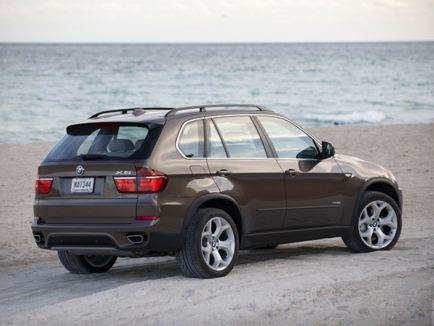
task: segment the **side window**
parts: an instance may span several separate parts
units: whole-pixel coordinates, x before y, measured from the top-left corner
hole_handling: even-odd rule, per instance
[[[249,116],[240,116],[236,117],[224,117],[214,118],[214,122],[219,130],[229,155],[232,158],[265,158],[267,157],[264,146],[253,122]]]
[[[226,158],[227,156],[221,139],[217,131],[214,123],[211,119],[207,119],[209,133],[208,152],[208,157],[213,158]]]
[[[180,150],[186,157],[191,158],[199,158],[204,157],[204,142],[203,119],[190,122],[185,125],[180,136],[178,145]]]
[[[289,122],[283,119],[272,117],[264,117],[260,116],[259,119],[272,142],[274,147],[278,154],[279,158],[317,158],[318,152],[313,140],[306,134]]]

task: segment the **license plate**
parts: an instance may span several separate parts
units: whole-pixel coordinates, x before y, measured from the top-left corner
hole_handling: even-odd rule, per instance
[[[71,192],[74,193],[92,193],[94,188],[94,178],[73,178],[71,184]]]

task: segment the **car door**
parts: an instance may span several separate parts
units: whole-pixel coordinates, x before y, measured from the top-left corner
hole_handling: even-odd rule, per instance
[[[284,177],[282,169],[274,158],[267,158],[272,153],[267,151],[254,122],[249,115],[217,117],[207,119],[207,160],[210,171],[221,193],[226,194],[236,200],[243,214],[243,233],[249,233],[277,229],[281,229],[284,223],[286,202],[285,193]]]
[[[318,159],[318,146],[312,138],[296,126],[284,118],[272,116],[258,116],[257,118],[264,130],[275,152],[278,162],[285,174],[285,186],[287,199],[286,206],[285,228],[291,228],[338,225],[342,223],[342,218],[344,195],[344,184],[346,178],[334,158]]]

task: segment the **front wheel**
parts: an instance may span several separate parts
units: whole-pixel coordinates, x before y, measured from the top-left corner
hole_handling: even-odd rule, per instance
[[[357,252],[367,252],[381,250],[388,250],[392,249],[398,240],[401,233],[402,223],[401,211],[397,204],[392,198],[385,194],[371,191],[364,194],[357,212],[357,217],[354,222],[352,230],[349,235],[342,237],[344,242],[350,250]]]
[[[239,248],[239,240],[236,226],[231,217],[223,210],[212,208],[199,209],[193,218],[193,221],[187,230],[183,247],[181,251],[177,253],[177,261],[182,271],[186,276],[200,278],[204,278],[221,277],[227,275],[232,269],[236,262]]]
[[[64,267],[69,271],[74,274],[79,274],[102,273],[108,271],[114,264],[117,260],[117,256],[105,255],[72,255],[69,251],[63,250],[59,250],[58,255],[59,259]]]

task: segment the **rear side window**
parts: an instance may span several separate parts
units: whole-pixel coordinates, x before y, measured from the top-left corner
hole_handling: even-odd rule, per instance
[[[145,146],[149,131],[145,126],[110,124],[96,124],[94,125],[83,125],[74,127],[51,151],[47,156],[46,161],[75,161],[108,159],[109,160],[141,159],[140,154]]]
[[[178,146],[180,150],[184,155],[189,158],[199,158],[204,157],[204,142],[203,119],[187,123],[184,127],[181,134],[179,139]]]
[[[231,158],[265,158],[267,157],[264,146],[254,124],[249,116],[241,116],[237,117],[230,117],[214,118],[214,121],[223,139],[224,144]]]
[[[219,135],[217,131],[214,123],[212,120],[208,119],[207,123],[208,123],[209,132],[208,151],[208,157],[213,158],[225,158],[227,157],[223,144]]]

